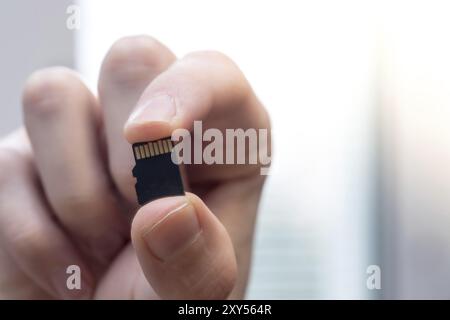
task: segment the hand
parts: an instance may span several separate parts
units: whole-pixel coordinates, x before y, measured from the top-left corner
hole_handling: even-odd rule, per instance
[[[229,58],[217,52],[196,52],[178,60],[168,48],[152,38],[140,36],[121,39],[113,45],[103,61],[96,98],[73,71],[59,66],[35,72],[26,82],[23,95],[24,127],[0,141],[0,298],[43,299],[50,298],[65,299],[82,298],[153,299],[242,298],[247,284],[256,214],[264,179],[257,165],[188,165],[184,168],[189,189],[185,196],[169,197],[156,200],[138,209],[131,171],[134,161],[130,143],[154,140],[169,136],[177,128],[192,129],[194,120],[203,120],[203,128],[217,128],[223,132],[227,128],[270,128],[268,115],[239,69]],[[68,290],[66,268],[75,264],[81,269],[81,290]]]

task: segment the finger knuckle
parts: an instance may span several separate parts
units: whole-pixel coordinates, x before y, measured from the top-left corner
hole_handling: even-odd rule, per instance
[[[23,91],[22,102],[25,114],[30,114],[40,116],[46,116],[55,113],[63,104],[60,102],[67,98],[67,95],[79,91],[75,90],[81,86],[81,82],[77,74],[73,71],[65,67],[53,67],[36,71],[26,80]]]
[[[209,60],[215,62],[228,64],[233,65],[235,65],[234,61],[227,55],[224,53],[219,51],[213,50],[200,50],[202,51],[198,51],[192,52],[186,55],[186,58],[200,59],[205,60]]]
[[[237,278],[237,270],[235,264],[229,264],[227,267],[222,269],[219,276],[216,280],[215,284],[212,286],[212,290],[209,291],[209,298],[215,298],[220,297],[224,299],[230,295],[235,286]]]
[[[74,228],[85,228],[87,222],[92,226],[98,223],[106,213],[104,209],[108,207],[106,202],[109,200],[107,191],[100,187],[96,188],[92,186],[82,185],[72,187],[69,186],[54,193],[50,200],[51,205],[64,224],[72,226]]]
[[[212,268],[202,276],[196,279],[196,281],[192,281],[191,285],[191,289],[197,297],[204,299],[226,299],[230,294],[234,288],[236,283],[237,275],[237,270],[235,264],[226,263],[222,263],[219,268],[216,264],[216,268]]]
[[[52,242],[50,238],[50,233],[48,229],[44,226],[38,223],[31,223],[22,225],[11,237],[11,242],[12,250],[14,250],[14,253],[20,256],[33,258],[34,257],[41,256],[52,246]]]
[[[188,60],[195,60],[217,68],[222,68],[227,71],[227,73],[232,75],[239,79],[243,78],[243,74],[235,61],[230,57],[224,53],[219,51],[209,50],[204,50],[202,51],[198,51],[187,54],[185,57]]]
[[[111,159],[110,168],[111,174],[112,172],[112,177],[114,180],[118,185],[122,185],[128,187],[134,184],[134,179],[132,175],[130,175],[130,171],[132,170],[132,166],[124,166],[123,163],[118,160],[115,160]],[[118,159],[120,158],[115,158]]]
[[[29,168],[29,164],[27,160],[23,156],[20,152],[13,149],[0,146],[0,191],[14,181],[17,180],[17,172],[26,172]]]
[[[160,72],[168,66],[173,58],[173,54],[161,43],[152,37],[143,35],[133,36],[124,37],[116,41],[111,47],[104,60],[102,68],[112,77],[114,81],[127,83],[136,79],[141,79],[144,77],[148,77],[149,73],[155,73]]]
[[[52,200],[53,205],[57,211],[74,213],[76,211],[80,216],[86,211],[93,207],[93,203],[98,194],[98,192],[94,190],[79,188],[72,188],[65,190],[61,190]]]
[[[192,243],[182,252],[174,258],[171,264],[167,264],[167,268],[171,270],[172,274],[177,274],[177,287],[182,290],[188,288],[193,296],[200,299],[224,299],[228,297],[234,288],[237,280],[237,263],[231,243],[226,244],[218,251],[210,247],[210,242],[206,242],[205,238],[200,237],[196,241]],[[192,264],[192,258],[197,262]],[[220,232],[227,232],[223,230]]]
[[[200,68],[206,68],[209,70],[214,69],[216,74],[221,75],[223,82],[229,84],[229,92],[232,92],[236,97],[236,99],[243,99],[248,97],[252,91],[251,87],[244,74],[231,57],[221,52],[208,50],[206,51],[198,51],[187,54],[183,60],[188,64],[193,64]]]
[[[2,148],[0,148],[0,188],[7,184],[11,176],[10,171],[11,173],[11,165],[13,162],[13,158],[11,152]]]

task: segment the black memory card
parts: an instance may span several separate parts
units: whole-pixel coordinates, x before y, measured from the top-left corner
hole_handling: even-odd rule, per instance
[[[135,160],[136,164],[132,171],[133,175],[137,180],[135,186],[139,205],[143,205],[156,199],[168,196],[184,195],[184,190],[181,176],[179,166],[173,162],[171,156],[173,147],[173,143],[170,137],[155,141],[136,143],[132,145]]]

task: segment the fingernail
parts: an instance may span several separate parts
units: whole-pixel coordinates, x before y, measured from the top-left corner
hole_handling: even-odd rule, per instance
[[[173,203],[169,206],[166,214],[160,215],[159,219],[155,219],[155,223],[151,224],[142,231],[142,236],[149,249],[155,257],[163,261],[167,260],[181,250],[193,242],[201,232],[201,230],[197,215],[193,206],[187,201],[185,199],[183,203],[178,202],[178,204],[175,208]]]
[[[127,122],[127,126],[132,123],[153,122],[170,122],[176,113],[176,108],[174,98],[170,96],[165,94],[161,94],[153,97],[148,100],[142,102],[142,104],[138,105],[135,110],[130,116]]]

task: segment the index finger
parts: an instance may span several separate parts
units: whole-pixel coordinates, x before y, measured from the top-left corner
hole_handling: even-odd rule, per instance
[[[157,140],[171,135],[177,129],[186,129],[191,131],[195,121],[201,121],[201,130],[212,129],[224,136],[228,129],[270,129],[269,115],[254,93],[248,81],[234,62],[226,56],[217,52],[196,52],[188,55],[174,63],[169,69],[159,75],[145,90],[138,101],[137,106],[126,123],[124,132],[127,140],[131,143]],[[222,181],[240,177],[259,174],[260,165],[259,160],[254,164],[240,165],[237,161],[230,164],[226,158],[227,166],[219,163],[206,166],[187,166],[187,172],[191,183],[204,183],[208,181]],[[235,150],[234,140],[228,141],[222,144],[223,149],[222,153]],[[250,148],[250,143],[248,149],[242,152],[248,160],[251,154],[257,159],[257,148]],[[263,149],[270,150],[270,134],[269,138]],[[258,147],[261,153],[261,145],[258,140]],[[215,138],[209,137],[210,141]]]
[[[192,129],[194,120],[208,120],[208,127],[212,126],[212,122],[222,127],[226,126],[246,128],[268,128],[269,124],[267,113],[255,95],[245,76],[231,59],[221,53],[206,51],[192,53],[174,63],[169,69],[162,73],[149,85],[141,96],[133,112],[126,123],[124,132],[127,139],[131,143],[139,141],[154,140],[169,136],[176,128]]]

